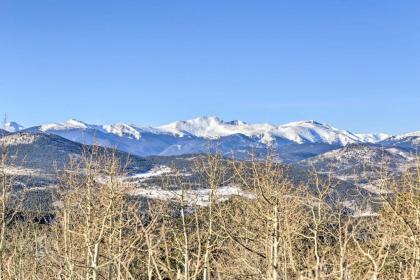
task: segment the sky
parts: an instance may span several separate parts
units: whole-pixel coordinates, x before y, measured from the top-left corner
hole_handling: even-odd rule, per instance
[[[199,116],[217,116],[227,121],[237,119],[252,123],[266,122],[276,124],[312,119],[355,132],[385,132],[395,134],[420,130],[420,0],[296,0],[282,1],[214,0],[210,1],[78,0],[0,0],[0,114],[6,114],[8,119],[28,126],[76,118],[89,123],[106,123],[123,122],[141,125],[158,125]]]

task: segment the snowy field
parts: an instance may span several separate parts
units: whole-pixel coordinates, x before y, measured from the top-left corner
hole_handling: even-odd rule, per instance
[[[172,172],[171,168],[163,165],[159,165],[154,167],[150,170],[147,172],[136,174],[129,177],[131,179],[142,179],[160,176],[167,174],[169,174]]]
[[[187,190],[166,190],[159,188],[137,188],[132,191],[133,195],[141,196],[152,199],[180,201],[183,199],[186,202],[191,206],[208,206],[212,192],[211,189]],[[236,186],[223,186],[217,188],[214,194],[218,202],[225,201],[235,196],[240,196],[244,197],[253,198],[252,194],[243,190]]]

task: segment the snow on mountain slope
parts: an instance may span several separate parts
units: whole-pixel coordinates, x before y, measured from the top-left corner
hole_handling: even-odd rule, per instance
[[[365,135],[357,135],[347,131],[337,129],[329,125],[319,123],[315,121],[306,121],[294,122],[283,125],[277,126],[269,124],[249,124],[239,121],[226,122],[216,117],[200,117],[191,120],[179,121],[158,127],[159,129],[181,136],[190,135],[212,139],[235,134],[243,134],[249,137],[259,137],[262,143],[268,144],[278,137],[300,144],[305,143],[322,143],[342,145],[346,145],[351,143],[368,142],[373,139],[379,139],[384,136],[380,136],[372,135],[369,137]]]
[[[418,132],[413,132],[395,136],[390,137],[378,143],[386,147],[398,147],[407,149],[412,150],[419,151],[420,147],[420,131],[416,131]]]
[[[83,122],[79,121],[75,119],[71,119],[67,121],[62,123],[54,123],[41,125],[40,130],[44,132],[50,130],[59,130],[78,129],[85,129],[89,127],[94,127],[91,125],[89,125]]]
[[[28,131],[39,131],[50,134],[54,134],[76,142],[89,145],[96,144],[101,146],[114,148],[136,155],[146,156],[158,154],[177,141],[177,137],[169,133],[152,128],[146,127],[145,128],[121,123],[109,125],[95,125],[89,124],[73,119],[64,122],[47,124],[28,129]]]
[[[105,125],[97,125],[89,124],[73,119],[60,123],[53,123],[27,129],[29,131],[40,131],[61,136],[70,140],[85,144],[96,144],[108,147],[113,147],[132,154],[144,156],[151,155],[176,155],[192,153],[202,153],[208,151],[209,141],[215,141],[223,152],[229,154],[233,151],[242,153],[244,155],[256,152],[264,154],[264,150],[273,148],[282,153],[286,161],[295,161],[318,155],[330,150],[336,149],[349,144],[360,143],[375,143],[382,144],[392,138],[385,134],[356,134],[314,121],[299,121],[277,126],[265,123],[261,124],[250,124],[240,121],[232,121],[226,122],[216,117],[199,117],[191,120],[179,121],[158,127],[142,127],[121,123]],[[418,135],[414,133],[408,135]]]
[[[130,138],[137,139],[138,141],[141,137],[141,135],[140,130],[135,128],[135,127],[122,123],[117,123],[119,124],[109,125],[104,125],[102,128],[109,133],[115,134],[121,137],[126,136]]]
[[[200,117],[194,119],[182,121],[178,121],[170,124],[158,127],[159,129],[173,133],[182,136],[188,134],[193,135],[198,137],[211,138],[217,138],[230,135],[237,134],[243,134],[247,136],[252,136],[268,132],[275,129],[275,127],[271,125],[267,124],[259,125],[257,124],[253,125],[249,125],[243,122],[239,121],[226,122],[216,117]]]
[[[398,140],[409,137],[420,137],[420,131],[414,131],[416,132],[412,132],[396,136],[395,139],[399,139]]]
[[[357,133],[359,134],[354,134],[362,140],[362,142],[371,143],[376,143],[384,140],[390,137],[391,137],[391,135],[383,133],[373,134],[367,134]]]
[[[149,127],[141,127],[120,123],[108,125],[92,125],[73,119],[67,121],[62,123],[56,123],[41,125],[39,129],[44,132],[76,130],[92,130],[134,140],[141,140],[142,134],[165,135],[171,135],[178,138],[189,137],[194,137],[208,139],[217,139],[224,137],[240,134],[250,137],[264,144],[281,143],[295,143],[299,144],[308,143],[318,143],[344,146],[348,144],[357,143],[375,143],[387,138],[387,134],[354,134],[348,131],[335,128],[327,124],[322,124],[313,120],[307,121],[293,122],[286,124],[277,126],[265,123],[261,124],[250,124],[240,121],[234,121],[226,122],[216,117],[199,117],[194,119],[175,122],[155,128]]]
[[[8,123],[4,124],[3,129],[7,131],[12,133],[17,132],[24,129],[25,128],[21,125],[15,122],[6,122]]]
[[[254,124],[250,125],[244,122],[238,121],[225,122],[217,117],[201,117],[184,121],[179,121],[158,127],[160,130],[169,132],[182,137],[185,135],[192,135],[198,137],[213,139],[236,134],[243,134],[249,137],[256,136],[260,136],[264,143],[268,143],[273,140],[272,135],[275,133],[276,127],[269,124]]]
[[[322,124],[315,121],[302,121],[300,122],[294,122],[287,124],[279,126],[278,129],[279,133],[284,136],[284,137],[300,144],[305,142],[314,143],[323,143],[343,145],[343,146],[352,143],[362,142],[357,136],[347,131],[343,130],[339,130],[331,126],[326,124]]]
[[[75,119],[71,119],[65,122],[57,123],[45,124],[40,126],[39,130],[43,132],[59,131],[74,130],[94,130],[115,135],[121,137],[125,137],[134,139],[139,140],[142,133],[148,133],[161,134],[165,133],[165,132],[149,127],[140,127],[123,123],[119,123],[107,125],[98,125],[88,124],[84,122]]]

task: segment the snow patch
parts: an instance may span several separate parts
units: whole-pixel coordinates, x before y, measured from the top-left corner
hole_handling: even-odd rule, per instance
[[[357,203],[353,200],[348,200],[343,202],[343,206],[352,211],[352,217],[357,218],[367,217],[371,217],[378,216],[379,214],[373,210],[370,204],[369,204],[364,207],[357,206]]]
[[[360,184],[359,186],[364,189],[374,194],[378,195],[389,194],[393,192],[386,190],[373,184],[369,184],[369,183],[367,184]]]
[[[139,140],[141,137],[139,130],[129,125],[122,123],[116,123],[118,124],[110,125],[104,125],[103,128],[106,132],[114,134],[120,136],[120,137],[127,136],[130,138],[135,138],[133,139]]]
[[[358,136],[363,142],[370,143],[377,143],[384,140],[392,136],[384,133],[372,134],[365,134],[359,133],[354,135]]]
[[[154,167],[150,170],[148,172],[136,174],[129,177],[129,178],[136,179],[141,179],[159,176],[173,172],[172,171],[172,169],[166,166],[160,165],[155,167]]]
[[[131,194],[141,196],[152,199],[180,201],[184,196],[184,202],[188,203],[189,206],[198,206],[203,207],[209,205],[212,193],[212,189],[185,190],[164,190],[160,188],[136,188]],[[244,191],[236,186],[223,186],[216,189],[214,195],[219,203],[220,202],[225,201],[229,199],[234,196],[240,196],[244,197],[253,198],[253,195]]]

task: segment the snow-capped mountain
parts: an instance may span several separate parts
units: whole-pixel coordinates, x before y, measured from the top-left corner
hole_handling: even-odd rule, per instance
[[[418,152],[420,151],[420,131],[416,131],[418,132],[413,132],[395,136],[390,137],[378,143],[382,145],[382,146],[391,147],[397,147],[412,150]]]
[[[281,160],[289,162],[294,162],[318,155],[350,144],[365,143],[373,143],[381,145],[394,138],[384,134],[355,134],[346,130],[342,130],[314,121],[301,121],[280,125],[266,124],[249,124],[242,121],[224,121],[216,117],[201,117],[189,120],[180,121],[157,127],[144,127],[122,123],[102,125],[89,124],[78,120],[72,119],[64,122],[45,124],[23,130],[30,132],[40,132],[57,135],[76,142],[89,145],[96,144],[107,147],[112,147],[122,151],[141,156],[158,155],[178,155],[209,152],[209,141],[217,144],[218,151],[227,154],[235,153],[245,157],[251,153],[263,155],[269,150],[276,150]]]
[[[3,129],[9,132],[17,132],[23,130],[24,128],[23,126],[15,122],[8,122],[3,125]]]
[[[396,140],[400,140],[408,138],[413,138],[420,137],[420,131],[417,131],[408,133],[400,135],[399,135],[392,137],[392,138]]]
[[[106,147],[110,147],[136,155],[146,156],[149,155],[157,155],[169,146],[177,142],[177,137],[171,134],[151,128],[143,128],[132,125],[123,124],[121,123],[109,125],[97,125],[89,124],[73,119],[66,121],[67,122],[46,124],[27,129],[27,131],[34,132],[42,132],[50,134],[54,134],[76,142],[88,145],[95,144]]]
[[[138,140],[141,138],[141,133],[146,133],[165,134],[165,132],[149,127],[139,127],[134,125],[130,125],[123,123],[119,123],[108,125],[98,125],[88,124],[84,122],[75,119],[71,119],[64,122],[59,123],[55,123],[45,124],[38,127],[40,131],[44,132],[72,130],[94,130],[106,133],[117,135],[117,136],[130,138]]]
[[[201,117],[190,120],[179,121],[158,127],[160,129],[180,136],[189,135],[213,139],[236,134],[242,134],[251,137],[256,137],[260,138],[261,142],[267,144],[271,143],[276,137],[286,139],[292,142],[300,144],[307,143],[323,143],[341,145],[343,146],[351,143],[368,142],[376,142],[384,139],[389,136],[385,134],[371,134],[367,135],[363,134],[354,134],[345,130],[340,130],[326,124],[322,124],[313,120],[307,121],[294,122],[278,126],[267,124],[250,124],[240,121],[225,122],[217,117]]]
[[[241,121],[237,121],[226,122],[216,117],[199,117],[197,118],[183,121],[179,121],[158,127],[160,130],[169,132],[180,136],[189,135],[193,135],[197,137],[210,138],[216,138],[236,134],[242,134],[248,136],[262,135],[262,134],[273,131],[275,127],[268,124],[258,124],[250,125]]]
[[[318,122],[310,120],[312,121],[308,121],[294,122],[279,126],[278,130],[281,135],[286,138],[300,144],[308,142],[311,143],[323,143],[341,145],[343,146],[352,143],[362,142],[362,139],[350,132],[345,130],[340,130],[331,126],[326,124],[322,124]]]

